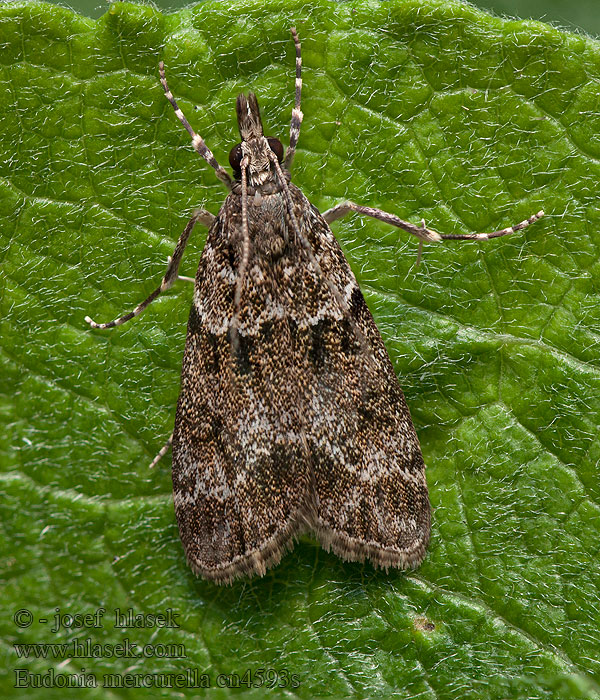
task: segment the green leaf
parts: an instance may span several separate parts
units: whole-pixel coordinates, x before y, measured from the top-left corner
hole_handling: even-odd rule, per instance
[[[478,698],[600,698],[600,479],[600,306],[599,302],[600,48],[597,42],[534,22],[506,22],[459,3],[415,0],[348,2],[204,2],[170,16],[141,5],[115,4],[96,22],[48,4],[15,2],[0,8],[0,57],[4,95],[0,105],[0,360],[2,587],[0,620],[6,675],[0,682],[3,697],[65,697],[62,687],[15,689],[15,667],[39,674],[93,673],[100,687],[76,691],[82,698],[203,696],[192,688],[103,689],[103,674],[207,674],[213,687],[228,682],[218,674],[279,673],[273,696],[317,697]],[[434,514],[428,558],[416,572],[383,572],[335,558],[307,537],[262,579],[222,588],[195,578],[186,565],[173,513],[168,458],[152,473],[147,465],[172,430],[191,285],[178,284],[133,322],[111,331],[92,331],[83,320],[86,313],[103,322],[128,311],[156,287],[188,215],[198,205],[217,212],[225,193],[207,164],[196,155],[161,90],[156,67],[162,58],[179,104],[222,164],[237,140],[233,98],[243,89],[257,92],[270,134],[286,140],[293,98],[293,24],[303,44],[305,116],[293,178],[321,210],[347,197],[449,233],[503,228],[545,208],[546,218],[523,232],[500,240],[428,246],[417,270],[415,241],[381,223],[350,217],[334,227],[383,334],[405,392],[421,439]],[[64,658],[18,659],[14,643],[69,643],[183,644],[185,649],[155,650],[145,658],[125,658],[106,648],[94,658],[78,658],[71,647]],[[151,615],[173,609],[179,627],[114,628],[115,608]],[[106,608],[100,627],[52,630],[55,614],[90,613]],[[206,234],[200,232],[190,243],[181,274],[193,275]],[[32,626],[19,628],[13,616],[20,608],[32,611]],[[223,698],[247,691],[243,685],[211,694]],[[263,698],[263,686],[246,694]]]

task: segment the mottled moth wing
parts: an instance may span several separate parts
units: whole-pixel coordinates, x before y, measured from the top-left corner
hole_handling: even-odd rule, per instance
[[[353,274],[335,238],[322,218],[317,216],[312,231],[319,241],[315,254],[325,275],[335,281],[350,311],[343,317],[332,303],[327,314],[311,327],[314,389],[308,415],[307,435],[315,484],[318,517],[314,528],[323,546],[348,560],[371,560],[374,565],[386,568],[417,566],[424,558],[430,534],[430,509],[423,457],[407,404],[382,339]]]
[[[423,461],[409,413],[386,350],[343,253],[324,219],[293,184],[288,184],[301,233],[319,266],[312,264],[290,224],[284,196],[280,191],[255,199],[249,196],[248,227],[252,250],[242,289],[238,342],[233,344],[230,331],[236,282],[242,254],[240,193],[230,194],[209,233],[199,266],[183,362],[182,383],[173,438],[173,477],[175,509],[187,558],[194,572],[222,583],[247,574],[261,574],[278,560],[295,535],[310,528],[326,547],[348,559],[370,559],[378,566],[412,566],[422,560],[429,535],[429,507]]]
[[[263,198],[263,207],[249,207],[249,230],[254,244],[243,290],[237,353],[233,348],[230,326],[234,311],[234,291],[242,253],[241,197],[236,193],[229,195],[208,234],[199,265],[183,361],[182,380],[173,439],[173,477],[175,512],[189,565],[196,573],[222,583],[244,575],[264,574],[266,568],[277,563],[286,547],[311,518],[307,511],[310,476],[305,441],[297,423],[297,406],[303,389],[296,375],[296,349],[289,320],[283,312],[285,302],[277,283],[285,278],[283,229],[273,229],[264,209],[275,204],[277,220],[284,222],[282,195]]]
[[[404,568],[418,565],[424,557],[430,534],[430,510],[423,458],[407,405],[383,341],[352,272],[334,235],[313,206],[302,230],[309,241],[323,274],[313,282],[327,293],[324,277],[332,282],[345,302],[345,314],[331,293],[316,317],[305,317],[308,333],[306,376],[312,379],[305,421],[305,426],[315,493],[317,519],[313,527],[324,547],[349,560],[370,559],[375,566]],[[294,187],[297,219],[301,218],[302,199],[309,206],[301,192]]]

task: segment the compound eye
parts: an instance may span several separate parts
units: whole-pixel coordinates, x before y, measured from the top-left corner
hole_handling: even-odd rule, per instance
[[[268,138],[267,140],[269,145],[271,149],[276,155],[279,163],[283,162],[283,146],[279,140],[275,138]]]
[[[242,149],[241,143],[231,149],[229,156],[229,162],[231,167],[235,174],[241,174]]]

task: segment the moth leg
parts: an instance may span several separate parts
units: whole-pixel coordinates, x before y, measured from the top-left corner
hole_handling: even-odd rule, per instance
[[[215,171],[218,178],[231,190],[233,182],[230,176],[218,162],[200,135],[195,133],[176,101],[168,86],[165,73],[164,63],[160,61],[159,65],[160,81],[164,89],[166,97],[173,107],[176,115],[191,137],[193,146],[200,156],[204,158]]]
[[[527,219],[513,226],[493,232],[485,233],[451,234],[440,234],[427,228],[423,219],[420,226],[403,220],[392,214],[374,208],[358,205],[351,201],[346,201],[328,210],[322,215],[325,220],[330,223],[344,216],[350,212],[354,212],[374,218],[402,229],[416,236],[420,241],[431,242],[438,242],[442,240],[486,240],[511,234],[528,226],[544,216],[544,212],[541,210]]]
[[[156,289],[140,304],[131,312],[110,322],[102,324],[97,323],[88,316],[85,317],[85,321],[90,324],[92,328],[105,329],[114,327],[122,324],[137,316],[153,301],[163,292],[170,288],[178,276],[178,270],[188,239],[195,224],[200,221],[209,227],[215,218],[210,212],[204,210],[197,210],[188,222],[177,243],[160,286]]]
[[[165,444],[160,450],[157,454],[152,461],[149,466],[150,469],[154,468],[158,462],[162,459],[169,449],[172,443],[173,437],[173,433],[172,433]]]
[[[180,275],[179,274],[177,278],[179,281],[183,281],[195,284],[195,279],[190,277]],[[172,260],[172,256],[168,256],[168,264],[170,264]]]
[[[301,92],[302,88],[301,67],[302,63],[301,58],[301,45],[296,30],[293,26],[290,30],[294,41],[296,53],[295,105],[292,111],[292,118],[290,128],[290,140],[283,164],[284,168],[290,169],[295,153],[296,146],[299,139],[300,128],[303,118],[303,114],[301,110]]]

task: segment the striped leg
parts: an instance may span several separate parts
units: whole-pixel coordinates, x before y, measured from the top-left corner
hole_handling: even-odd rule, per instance
[[[149,466],[150,469],[154,468],[158,462],[162,459],[167,452],[171,445],[172,444],[173,434],[171,434],[164,446],[160,450],[157,454],[152,461]]]
[[[300,128],[303,118],[303,114],[301,110],[301,92],[302,88],[301,67],[302,63],[301,58],[301,46],[298,35],[295,28],[290,29],[295,44],[296,54],[296,68],[295,91],[295,106],[292,112],[292,118],[290,128],[290,141],[283,164],[284,167],[289,170],[293,160],[300,132]]]
[[[169,262],[167,269],[160,286],[156,289],[140,304],[131,312],[110,322],[102,324],[97,323],[88,316],[85,317],[85,321],[90,324],[93,328],[106,329],[121,325],[142,313],[142,311],[163,292],[170,288],[178,277],[178,270],[188,239],[195,224],[200,221],[207,226],[211,225],[215,218],[211,213],[205,210],[199,210],[192,216],[181,235],[177,243],[172,257]]]
[[[403,220],[394,215],[378,209],[358,205],[350,201],[346,201],[326,211],[323,216],[326,221],[330,223],[346,215],[351,211],[374,218],[402,229],[414,235],[422,241],[429,242],[438,242],[444,240],[486,240],[507,235],[525,228],[545,215],[542,210],[527,219],[511,227],[488,233],[446,234],[441,234],[426,228],[423,219],[420,227]]]
[[[231,177],[216,160],[213,154],[207,146],[201,136],[195,133],[188,121],[179,107],[168,86],[165,74],[164,64],[161,60],[159,64],[160,80],[164,89],[166,97],[173,107],[177,117],[188,132],[192,140],[192,143],[195,149],[214,169],[218,178],[230,189],[233,183]]]
[[[190,277],[180,275],[176,278],[180,281],[184,281],[190,283],[195,284],[195,279]],[[168,261],[168,265],[170,265],[172,261],[172,256],[168,256],[167,263]]]

